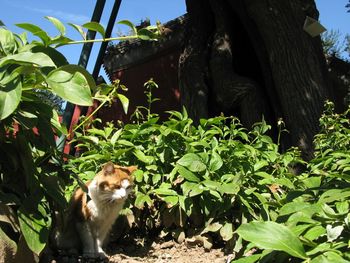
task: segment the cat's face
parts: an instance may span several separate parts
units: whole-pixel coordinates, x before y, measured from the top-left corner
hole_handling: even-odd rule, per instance
[[[110,162],[105,164],[102,170],[96,175],[97,183],[98,199],[105,203],[120,203],[125,201],[132,190],[132,181],[131,174],[136,170],[136,166],[124,167],[118,166],[114,164]]]

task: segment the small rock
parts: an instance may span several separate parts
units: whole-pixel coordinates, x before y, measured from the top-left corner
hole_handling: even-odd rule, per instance
[[[234,254],[231,254],[227,256],[226,263],[229,263],[236,258],[235,252]]]
[[[160,246],[161,249],[166,249],[174,247],[174,242],[172,241],[167,241],[169,242],[162,243]]]
[[[167,259],[167,260],[172,258],[172,256],[170,254],[166,253],[162,254],[161,257],[163,259]]]

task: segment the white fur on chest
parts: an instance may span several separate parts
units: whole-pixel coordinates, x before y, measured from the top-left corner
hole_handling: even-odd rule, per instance
[[[91,198],[91,200],[86,204],[90,215],[87,221],[76,224],[82,242],[84,254],[89,254],[104,253],[102,247],[111,228],[118,216],[130,191],[130,182],[124,179],[121,183],[121,187],[112,191],[108,189],[108,191],[99,189],[98,183],[95,178],[88,187],[88,193]]]
[[[87,205],[91,213],[91,217],[90,220],[95,223],[99,225],[109,224],[109,225],[114,223],[114,222],[118,216],[120,211],[123,207],[124,202],[122,203],[115,204],[111,204],[105,205],[107,204],[102,204],[93,200],[90,200]]]
[[[105,231],[111,227],[115,221],[118,216],[121,209],[123,208],[124,202],[128,195],[130,191],[128,188],[130,183],[126,180],[122,182],[122,187],[112,193],[101,193],[98,188],[98,182],[95,180],[93,180],[88,187],[89,191],[88,193],[91,198],[87,205],[90,211],[91,215],[90,219],[92,224],[96,225],[96,227],[101,228]],[[108,202],[105,199],[114,201]]]

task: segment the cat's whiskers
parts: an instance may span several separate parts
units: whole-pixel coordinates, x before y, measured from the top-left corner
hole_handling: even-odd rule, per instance
[[[101,199],[101,203],[104,204],[112,204],[116,201],[120,199],[117,199],[113,198],[113,193],[111,192],[106,192],[100,195]]]

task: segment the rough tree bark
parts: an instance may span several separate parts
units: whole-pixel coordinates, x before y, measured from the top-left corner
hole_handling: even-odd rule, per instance
[[[191,25],[187,29],[186,36],[187,42],[181,55],[179,61],[179,75],[182,104],[186,106],[189,115],[194,117],[193,119],[197,122],[201,118],[208,118],[208,89],[209,91],[208,82],[208,70],[209,45],[213,29],[213,19],[208,0],[196,1],[186,0],[187,10],[190,15],[187,23]]]
[[[288,146],[293,145],[301,147],[304,159],[311,159],[313,150],[313,136],[318,132],[318,120],[322,112],[324,100],[329,97],[330,83],[319,37],[313,38],[302,29],[306,15],[318,19],[318,13],[313,0],[190,0],[186,1],[189,20],[187,29],[190,33],[186,41],[183,53],[179,62],[179,78],[182,95],[182,102],[189,110],[190,116],[197,120],[202,117],[208,117],[212,111],[211,104],[215,105],[217,111],[222,111],[226,114],[231,114],[240,108],[240,116],[248,127],[252,122],[261,120],[262,115],[268,116],[269,120],[276,121],[279,117],[283,118],[290,133]],[[256,61],[235,61],[237,56],[243,52],[248,58],[252,52],[256,54]],[[249,63],[248,68],[259,65],[260,71],[255,72],[255,76],[246,71],[242,73],[242,68],[247,67],[244,63]],[[245,41],[253,50],[247,50],[244,45],[239,45],[240,51],[234,44],[238,41]],[[244,35],[244,39],[238,39]]]
[[[240,116],[243,124],[249,127],[256,122],[261,121],[261,114],[266,114],[265,100],[262,95],[261,88],[257,82],[250,78],[241,75],[236,72],[233,62],[235,59],[232,52],[233,46],[235,39],[233,27],[230,17],[230,6],[223,0],[210,0],[210,6],[213,13],[216,27],[213,37],[211,48],[211,54],[209,63],[211,84],[210,90],[216,105],[224,112],[229,112],[238,106],[245,113]],[[258,105],[261,107],[250,107],[250,105]]]

